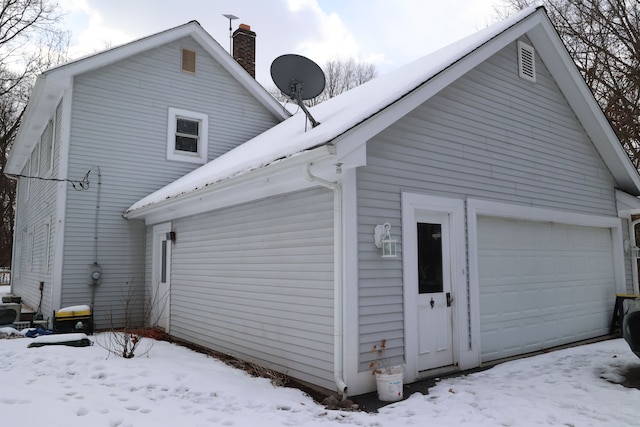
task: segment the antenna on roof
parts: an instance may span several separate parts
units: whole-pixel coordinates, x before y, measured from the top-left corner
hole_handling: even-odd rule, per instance
[[[231,14],[223,14],[224,18],[225,16],[229,21],[229,29],[230,47],[229,52],[232,56],[233,55],[232,48],[232,20],[238,19],[240,18],[236,16]]]
[[[316,63],[305,57],[293,54],[287,54],[276,58],[271,65],[271,75],[274,82],[281,92],[297,103],[314,127],[320,124],[311,115],[305,106],[302,101],[316,97],[324,90],[325,84],[325,77],[323,71]]]

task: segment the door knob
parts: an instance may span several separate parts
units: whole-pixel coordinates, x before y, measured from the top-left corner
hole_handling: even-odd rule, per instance
[[[430,304],[430,305],[433,310],[435,302],[434,301],[433,297],[431,297]]]
[[[448,292],[446,294],[446,301],[447,307],[450,307],[452,301],[451,294],[452,293]]]

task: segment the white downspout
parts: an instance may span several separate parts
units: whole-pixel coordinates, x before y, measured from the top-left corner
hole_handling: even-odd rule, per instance
[[[307,163],[305,167],[305,176],[308,181],[317,183],[324,187],[332,189],[334,197],[334,379],[337,389],[343,400],[347,400],[347,385],[344,379],[343,340],[343,330],[344,326],[343,309],[343,296],[344,292],[342,260],[343,247],[342,240],[342,189],[338,182],[331,182],[315,176],[311,172],[311,163]]]

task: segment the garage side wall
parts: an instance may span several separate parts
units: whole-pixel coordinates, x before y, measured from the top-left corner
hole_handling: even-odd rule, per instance
[[[358,170],[359,282],[360,373],[367,370],[373,343],[386,338],[389,355],[402,357],[404,348],[401,198],[402,191],[445,197],[465,199],[469,197],[506,203],[603,216],[617,216],[614,190],[616,183],[539,57],[536,64],[537,82],[533,83],[518,78],[516,42],[495,55],[371,140],[367,146],[367,166]],[[392,260],[382,260],[372,241],[373,226],[390,221],[394,235],[400,242],[399,256]]]
[[[176,234],[176,242],[172,244],[170,332],[173,336],[220,352],[238,357],[329,389],[335,388],[333,381],[333,249],[333,192],[323,189],[312,189],[174,221],[173,228]]]

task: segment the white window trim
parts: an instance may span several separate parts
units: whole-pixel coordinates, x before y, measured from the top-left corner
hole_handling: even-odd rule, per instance
[[[44,165],[42,165],[46,168],[41,170],[42,176],[47,176],[51,175],[53,168],[53,157],[55,134],[55,122],[54,118],[50,118],[43,132],[43,137],[46,132],[48,127],[51,126],[51,129],[48,141],[43,141],[41,136],[40,147],[39,163],[42,162],[43,149],[45,148],[45,143],[50,149],[49,157],[46,161]]]
[[[17,233],[17,240],[15,244],[14,258],[12,272],[13,278],[18,279],[21,277],[21,272],[23,267],[22,264],[23,257],[22,255],[22,251],[24,239],[24,232]]]
[[[27,271],[34,272],[34,261],[35,239],[35,226],[31,226],[28,231],[27,252]]]
[[[51,234],[51,219],[49,218],[43,223],[43,241],[42,260],[41,264],[43,273],[48,273],[50,266],[49,258],[50,254]]]
[[[167,159],[202,164],[206,163],[207,159],[208,143],[208,115],[201,113],[180,109],[170,107],[168,111],[167,151]],[[198,148],[198,153],[189,153],[175,150],[175,139],[177,120],[178,117],[188,119],[200,121],[199,131]]]
[[[31,176],[35,177],[39,175],[40,171],[40,141],[38,141],[38,142],[32,151],[31,156],[31,167],[30,176]]]
[[[28,177],[32,175],[31,162],[31,157],[30,157],[25,167],[25,170],[27,177],[23,178],[23,180],[27,182],[25,182],[25,199],[27,202],[30,198],[31,190],[31,179]]]

